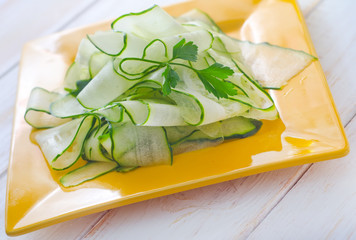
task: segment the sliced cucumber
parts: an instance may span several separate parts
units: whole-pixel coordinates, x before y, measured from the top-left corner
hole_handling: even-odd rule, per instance
[[[104,149],[100,142],[99,138],[106,132],[108,131],[108,125],[102,125],[104,126],[94,128],[91,132],[89,136],[84,143],[84,151],[82,157],[86,160],[90,160],[104,162],[111,162],[112,160],[113,159],[109,158],[107,154],[104,154]]]
[[[209,147],[215,146],[221,144],[224,140],[223,136],[217,137],[219,136],[212,137],[206,134],[201,131],[195,131],[191,133],[191,134],[177,142],[171,145],[173,152],[173,154],[180,154],[186,152],[193,151]]]
[[[97,52],[99,53],[94,53],[91,57],[89,63],[89,67],[90,77],[93,78],[96,76],[107,63],[112,60],[112,57],[101,52]]]
[[[238,89],[243,89],[244,95],[237,95],[229,97],[230,100],[236,101],[251,107],[251,109],[240,115],[247,117],[258,119],[262,119],[273,120],[278,118],[278,113],[274,104],[273,100],[267,92],[263,88],[254,78],[248,66],[238,58],[233,59],[233,53],[228,52],[227,48],[224,42],[219,37],[215,37],[213,50],[209,50],[209,52],[216,60],[221,61],[230,66],[237,72],[239,73],[228,79],[230,81],[240,87]],[[225,53],[220,55],[217,51]]]
[[[118,162],[120,166],[130,167],[155,165],[162,164],[171,164],[172,159],[172,155],[165,131],[162,127],[147,127],[135,126],[131,123],[127,123],[113,126],[112,134],[113,158]]]
[[[167,61],[169,60],[168,56],[168,52],[166,43],[160,39],[154,39],[145,47],[142,55],[142,59],[156,60],[159,61]]]
[[[127,90],[137,82],[133,81],[129,81],[122,76],[118,75],[113,69],[113,65],[112,62],[108,62],[103,68],[91,81],[79,94],[77,97],[78,100],[84,107],[93,109],[102,107],[109,103],[119,96]]]
[[[79,46],[77,54],[75,59],[75,63],[77,64],[81,67],[86,69],[88,67],[91,56],[99,51],[93,44],[93,43],[88,40],[90,39],[84,38],[81,42]],[[84,78],[87,79],[87,78],[88,77]]]
[[[134,101],[125,101],[120,103],[125,109],[132,122],[136,125],[145,126],[177,126],[186,125],[183,118],[181,117],[179,107],[171,104],[165,103],[161,103],[150,100],[136,100],[138,101],[132,100]],[[162,112],[166,113],[163,117]]]
[[[194,132],[199,130],[194,126],[175,126],[173,127],[165,127],[166,132],[168,141],[171,145],[181,141],[181,139],[185,138],[192,134]]]
[[[75,62],[74,61],[68,69],[65,76],[64,83],[64,87],[65,89],[70,91],[70,90],[74,91],[77,87],[76,82],[80,80],[82,80],[82,75],[81,70],[82,72],[81,66],[77,63]]]
[[[116,168],[116,171],[122,173],[126,173],[134,170],[138,168],[139,167],[125,167],[119,166],[121,167]]]
[[[106,54],[107,55],[113,56],[117,56],[121,54],[125,49],[127,44],[127,37],[125,33],[121,32],[113,32],[109,31],[107,32],[96,32],[95,34],[86,36],[88,37],[88,38],[95,47],[100,51]]]
[[[90,79],[89,64],[91,56],[100,51],[87,39],[82,39],[81,43],[80,43],[76,57],[74,62],[68,70],[65,77],[64,82],[64,89],[69,90],[67,91],[72,91],[76,90],[77,85],[76,84],[77,81]]]
[[[78,185],[82,183],[96,178],[114,170],[118,167],[117,163],[113,162],[90,162],[85,165],[70,172],[69,172],[60,179],[60,181],[64,187],[72,187]]]
[[[122,107],[118,104],[114,104],[116,103],[109,105],[91,112],[92,115],[94,115],[105,118],[106,121],[113,122],[115,123],[124,121],[124,111]]]
[[[148,120],[150,113],[150,108],[148,104],[141,100],[137,101],[124,101],[119,103],[123,106],[123,107],[133,123],[136,125],[143,125]]]
[[[204,12],[198,9],[193,9],[177,17],[177,21],[181,23],[185,26],[188,25],[192,25],[201,28],[213,31],[214,32],[222,32],[220,28],[210,16]]]
[[[188,42],[192,42],[198,46],[198,53],[206,51],[212,47],[213,41],[214,39],[212,33],[206,30],[198,30],[196,31],[195,31],[184,33],[179,34],[172,36],[162,38],[162,41],[166,44],[168,52],[168,58],[169,60],[172,56],[173,48],[177,43],[183,39],[185,39],[187,43]]]
[[[37,134],[35,137],[36,142],[38,143],[43,153],[49,164],[53,169],[58,170],[63,170],[68,168],[74,164],[80,156],[82,151],[84,141],[93,124],[94,117],[90,116],[79,119],[77,119],[51,129],[44,130]]]
[[[30,125],[35,128],[41,129],[44,128],[50,128],[58,126],[69,121],[70,120],[61,119],[51,115],[50,109],[50,105],[54,102],[62,97],[62,95],[58,93],[54,92],[50,92],[42,88],[36,88],[32,89],[27,105],[26,111],[24,117],[25,121]]]
[[[189,127],[170,128],[166,128],[167,132],[168,139],[171,144],[174,154],[179,154],[184,152],[196,150],[210,146],[215,146],[221,143],[226,139],[245,138],[254,135],[260,128],[262,124],[260,121],[255,120],[242,117],[236,117],[228,119],[222,121],[202,126],[194,127],[193,126]]]
[[[84,108],[73,95],[66,95],[53,102],[50,106],[50,113],[54,116],[60,118],[72,118],[85,116],[90,115],[94,115],[100,117],[104,117],[106,121],[117,122],[121,122],[123,119],[123,111],[122,107],[118,104],[114,104],[108,105],[104,107],[93,110]]]
[[[242,117],[237,117],[233,118],[227,119],[221,122],[221,126],[222,132],[224,139],[243,138],[245,138],[254,135],[261,128],[262,124],[262,122],[254,119],[250,119]]]
[[[66,95],[53,102],[50,106],[50,113],[54,116],[58,117],[59,118],[66,118],[70,117],[70,118],[79,116],[84,115],[88,111],[78,102],[77,98],[71,95]]]
[[[224,43],[228,52],[232,53],[235,58],[249,67],[253,75],[263,87],[272,88],[279,88],[287,84],[287,81],[307,67],[313,61],[317,59],[313,56],[305,52],[286,48],[284,48],[266,43],[262,43],[256,44],[251,42],[235,40],[222,34],[218,35]]]
[[[186,32],[185,28],[166,12],[161,8],[156,5],[153,7],[138,13],[132,13],[124,15],[116,19],[112,24],[112,29],[116,31],[120,31],[132,34],[144,39],[146,39],[150,41],[154,39],[159,38],[170,36]]]

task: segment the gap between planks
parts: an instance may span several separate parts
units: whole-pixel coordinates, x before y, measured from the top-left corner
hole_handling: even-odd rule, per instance
[[[267,212],[263,217],[250,231],[247,235],[246,239],[250,238],[249,237],[260,225],[268,216],[275,208],[284,198],[295,186],[302,178],[307,172],[311,167],[314,164],[310,163],[312,164],[307,164],[305,168],[301,168],[301,170],[296,173],[298,174],[299,172],[299,176],[297,178],[280,197],[276,202]]]
[[[344,126],[345,129],[354,119],[356,119],[356,113],[350,118],[349,122],[348,120],[347,122]],[[356,121],[356,120],[355,120],[355,121]]]
[[[105,216],[107,216],[109,211],[112,211],[110,210],[106,210],[103,215],[102,215],[94,221],[93,222],[90,227],[89,227],[87,232],[83,232],[83,234],[80,234],[82,235],[78,237],[78,239],[82,239],[86,237],[84,236],[87,236],[88,232],[92,232],[90,231],[95,228],[97,226],[99,225],[97,224],[103,223],[102,220]]]

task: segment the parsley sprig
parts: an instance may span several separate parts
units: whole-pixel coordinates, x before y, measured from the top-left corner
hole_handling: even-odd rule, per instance
[[[131,74],[123,69],[122,64],[126,61],[141,61],[154,64],[140,74],[150,73],[159,69],[165,67],[165,70],[162,74],[164,81],[162,89],[163,95],[169,95],[174,87],[175,88],[180,80],[179,74],[174,70],[173,66],[179,66],[187,68],[195,72],[207,91],[219,99],[220,98],[226,98],[237,94],[237,90],[233,84],[225,80],[234,73],[232,69],[217,62],[204,69],[197,69],[190,65],[175,61],[174,60],[180,59],[192,62],[196,62],[198,58],[198,46],[191,41],[187,42],[184,38],[175,45],[174,44],[172,58],[165,62],[160,62],[143,58],[127,58],[122,61],[119,66],[120,70],[126,74],[131,75],[138,75],[136,74]]]
[[[180,79],[179,75],[172,69],[171,65],[177,65],[185,67],[190,69],[194,71],[202,82],[206,90],[211,93],[218,98],[228,98],[228,96],[232,96],[237,94],[235,87],[232,83],[226,81],[225,80],[234,73],[232,69],[219,63],[215,63],[204,69],[199,70],[187,65],[180,63],[172,62],[176,59],[181,59],[193,62],[197,61],[198,47],[192,41],[185,43],[185,39],[181,39],[173,48],[173,55],[171,59],[166,63],[166,69],[162,74],[165,80],[163,86],[163,94],[167,95],[171,92],[171,88],[175,87]]]

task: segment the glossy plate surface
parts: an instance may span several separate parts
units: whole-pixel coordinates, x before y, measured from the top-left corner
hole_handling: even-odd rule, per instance
[[[32,128],[24,122],[23,118],[27,102],[31,89],[37,85],[53,91],[60,86],[67,68],[74,59],[79,41],[89,33],[109,28],[109,23],[105,22],[87,27],[59,33],[26,44],[21,61],[17,101],[14,120],[14,127],[8,176],[6,211],[6,230],[9,235],[23,234],[49,225],[96,212],[148,199],[262,172],[344,156],[348,151],[348,144],[323,73],[319,61],[315,62],[291,80],[282,91],[270,91],[280,113],[281,119],[274,121],[265,121],[262,128],[255,136],[240,140],[230,141],[218,146],[175,156],[173,166],[161,166],[142,168],[126,174],[113,172],[94,180],[73,188],[65,189],[58,184],[58,179],[65,173],[50,171],[40,150],[31,140]],[[176,16],[196,6],[211,15],[226,33],[238,38],[255,42],[265,41],[281,46],[305,51],[316,56],[302,16],[294,1],[267,0],[263,1],[239,1],[235,0],[213,1],[202,0],[187,2],[167,8],[170,13]],[[84,163],[80,160],[76,166]]]

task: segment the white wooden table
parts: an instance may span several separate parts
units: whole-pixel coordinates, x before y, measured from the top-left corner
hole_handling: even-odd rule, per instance
[[[356,13],[356,0],[302,0],[300,5],[305,17],[313,41],[325,73],[350,143],[350,154],[344,158],[280,170],[243,178],[138,203],[72,220],[11,239],[244,239],[356,239],[356,76]],[[1,85],[0,92],[0,197],[0,239],[7,239],[4,228],[5,189],[15,97],[16,93],[18,66],[22,45],[27,41],[65,29],[80,26],[107,19],[111,19],[126,12],[149,7],[154,3],[165,5],[180,1],[174,0],[165,1],[135,0],[100,0],[53,1],[37,0],[28,1],[14,0],[0,0],[0,81]]]

